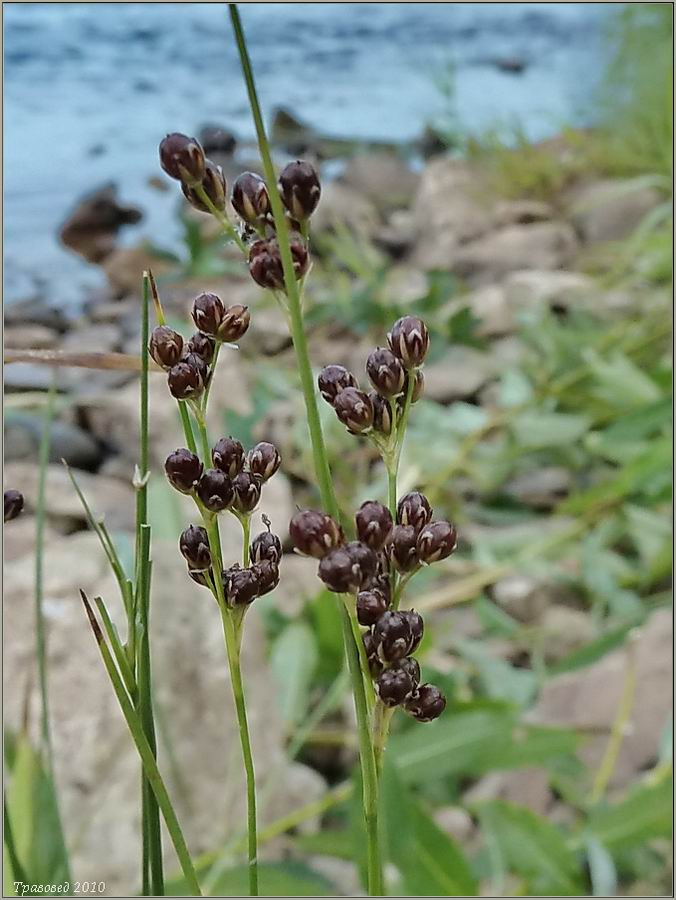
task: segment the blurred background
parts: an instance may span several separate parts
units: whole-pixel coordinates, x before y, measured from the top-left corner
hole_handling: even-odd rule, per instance
[[[441,721],[422,727],[396,716],[388,762],[386,836],[392,854],[391,893],[408,895],[665,895],[671,892],[671,547],[672,7],[667,4],[249,4],[241,11],[277,163],[302,155],[318,165],[324,190],[313,224],[307,315],[313,364],[343,363],[365,384],[364,359],[400,314],[422,315],[433,335],[424,398],[413,408],[399,490],[423,489],[441,516],[457,521],[462,545],[451,559],[416,578],[408,597],[428,623],[421,659],[425,678],[443,685],[451,701]],[[104,881],[109,895],[138,888],[138,765],[76,597],[78,587],[116,603],[115,583],[59,460],[67,459],[126,559],[132,557],[134,524],[132,477],[138,446],[138,383],[132,373],[46,367],[21,356],[31,349],[138,353],[140,273],[152,266],[172,325],[188,336],[190,299],[203,289],[251,306],[252,325],[239,350],[222,354],[211,402],[210,434],[277,442],[285,462],[260,505],[282,537],[296,505],[317,503],[294,357],[283,318],[209,218],[188,208],[157,162],[157,144],[169,130],[197,134],[230,183],[242,170],[261,168],[226,8],[218,4],[9,4],[4,4],[4,347],[13,362],[5,366],[5,486],[23,490],[27,512],[4,530],[5,754],[10,812],[23,852],[49,881],[63,856],[48,780],[33,752],[39,731],[33,601],[36,553],[43,555],[56,787],[75,877]],[[247,621],[244,663],[261,797],[266,892],[297,895],[359,894],[361,837],[352,784],[356,749],[336,611],[307,560],[285,553],[280,588],[256,602]],[[228,896],[243,891],[241,786],[238,753],[217,613],[186,575],[176,544],[192,510],[161,478],[161,462],[183,439],[163,378],[151,381],[154,657],[161,764],[209,890]],[[347,434],[324,403],[322,410],[340,503],[349,512],[366,498],[386,496],[386,480],[370,445]],[[57,393],[46,463],[38,465],[47,389],[54,382]],[[224,522],[225,554],[238,555],[238,528]],[[401,851],[402,834],[410,847],[427,846],[436,865]],[[37,503],[40,474],[48,480],[44,503]]]

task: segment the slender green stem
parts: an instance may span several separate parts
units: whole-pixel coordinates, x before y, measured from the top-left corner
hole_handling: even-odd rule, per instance
[[[395,710],[385,707],[382,702],[378,700],[375,707],[373,720],[374,740],[374,749],[378,774],[380,775],[387,738],[389,731],[390,722]]]
[[[214,380],[213,375],[215,371],[222,344],[222,341],[216,340],[213,357],[211,363],[210,369],[212,374],[205,389],[202,402],[202,411],[205,416],[212,385]]]
[[[201,410],[195,410],[195,416],[197,424],[204,464],[208,467],[211,459],[211,449],[206,426],[206,422]]]
[[[225,607],[221,607],[221,613],[228,661],[240,735],[242,754],[246,777],[247,805],[247,831],[249,890],[250,896],[258,896],[257,832],[255,775],[240,665],[241,630],[237,634],[231,615]]]
[[[396,521],[397,505],[397,470],[388,469],[388,505],[393,521]]]
[[[257,135],[261,157],[278,239],[288,302],[290,328],[299,371],[310,435],[316,476],[323,507],[335,518],[339,519],[339,510],[333,486],[328,458],[321,427],[303,320],[299,288],[296,280],[289,241],[289,232],[275,174],[239,12],[235,4],[229,4],[229,10]],[[378,804],[378,787],[374,753],[370,738],[368,709],[364,680],[369,675],[361,669],[359,651],[348,610],[340,603],[341,621],[357,716],[368,847],[368,871],[369,893],[374,896],[383,894],[377,814]]]
[[[186,441],[191,452],[197,455],[197,447],[193,431],[188,408],[185,401],[178,401],[178,406]]]
[[[201,892],[194,868],[184,837],[167,791],[157,765],[156,759],[144,733],[142,724],[127,693],[110,651],[86,595],[81,591],[81,595],[98,648],[121,709],[141,759],[147,779],[161,811],[189,889],[194,896],[201,896]]]
[[[242,555],[243,565],[245,568],[249,566],[250,558],[249,554],[250,542],[250,535],[251,517],[249,513],[244,515],[238,516],[242,529],[243,538]]]
[[[118,636],[117,631],[110,617],[108,610],[101,598],[96,598],[95,603],[103,624],[105,632],[112,649],[114,657],[128,693],[135,703],[136,699],[137,686],[128,660]]]

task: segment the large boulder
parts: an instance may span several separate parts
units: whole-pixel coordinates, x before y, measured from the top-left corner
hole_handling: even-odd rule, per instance
[[[569,210],[572,220],[585,242],[605,242],[623,239],[631,235],[648,214],[658,205],[668,201],[655,187],[643,185],[631,179],[608,179],[584,185],[571,194],[569,201]]]
[[[113,184],[108,184],[84,196],[62,226],[60,230],[60,237],[64,245],[83,256],[87,261],[97,263],[101,261],[111,253],[115,246],[117,233],[122,226],[137,223],[142,217],[141,211],[136,207],[120,205],[117,196],[117,187]]]
[[[340,178],[341,182],[356,190],[359,194],[372,202],[378,210],[384,213],[395,209],[409,207],[421,177],[411,170],[404,160],[395,154],[381,152],[360,154],[349,160]]]

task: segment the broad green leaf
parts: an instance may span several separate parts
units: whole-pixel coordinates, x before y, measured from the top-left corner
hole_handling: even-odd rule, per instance
[[[270,662],[277,686],[280,714],[287,725],[292,726],[301,721],[307,712],[309,693],[318,660],[317,644],[312,629],[304,622],[296,621],[287,626],[274,642],[271,651]]]
[[[642,563],[647,569],[651,569],[659,559],[665,556],[668,560],[672,546],[671,514],[665,510],[662,514],[651,509],[630,504],[625,504],[624,511],[626,517],[630,535],[639,553]]]
[[[594,392],[599,398],[623,411],[644,404],[655,403],[661,399],[659,388],[652,379],[625,355],[619,352],[614,354],[611,359],[603,359],[591,349],[584,354],[595,380]]]
[[[512,432],[520,447],[531,450],[572,444],[580,439],[590,428],[591,420],[586,415],[534,411],[528,410],[521,413],[512,420],[511,427]]]
[[[620,627],[607,632],[591,642],[571,653],[549,668],[549,674],[554,675],[582,668],[595,662],[607,653],[623,644],[627,634],[643,620],[643,616],[633,620]]]
[[[259,892],[261,896],[273,897],[278,896],[336,896],[336,886],[321,875],[300,862],[287,861],[278,863],[259,863]],[[249,895],[248,878],[248,867],[244,863],[221,873],[214,886],[210,895],[220,897],[244,897]],[[178,880],[165,885],[166,894],[170,896],[185,896],[185,884]]]
[[[672,824],[672,780],[670,776],[656,784],[643,784],[634,789],[624,801],[592,812],[585,832],[593,836],[609,850],[614,853],[658,836],[670,836]]]
[[[586,842],[586,851],[593,894],[597,897],[612,897],[617,895],[617,874],[612,856],[602,844],[594,837],[590,837]]]
[[[577,860],[575,854],[567,845],[564,837],[560,831],[545,819],[528,810],[503,801],[496,800],[476,806],[483,828],[490,832],[497,843],[508,870],[528,878],[529,893],[547,895],[571,895],[581,893]]]
[[[480,622],[487,631],[503,637],[512,637],[516,635],[520,629],[520,623],[502,609],[495,603],[490,601],[485,595],[481,595],[474,603],[474,610]]]
[[[322,589],[307,605],[311,626],[317,642],[319,655],[318,668],[318,675],[327,681],[332,681],[343,666],[344,650],[342,639],[342,631],[341,618],[336,595]]]
[[[464,639],[455,639],[453,644],[459,654],[476,667],[479,679],[487,695],[492,698],[506,700],[525,707],[534,698],[537,688],[537,677],[534,672],[528,669],[519,669],[512,666],[506,661],[495,656],[479,641]]]
[[[353,861],[353,841],[349,830],[329,828],[313,834],[299,834],[294,837],[294,846],[305,854],[327,856],[349,861]]]

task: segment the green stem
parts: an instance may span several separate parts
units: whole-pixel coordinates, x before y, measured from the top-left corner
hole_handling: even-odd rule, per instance
[[[178,401],[178,407],[182,422],[184,433],[188,447],[192,453],[197,454],[197,449],[188,408],[185,401]]]
[[[379,699],[375,707],[373,720],[374,742],[374,750],[378,772],[379,776],[382,769],[382,764],[390,723],[395,710],[387,708]]]
[[[250,534],[251,518],[250,514],[238,515],[238,518],[242,528],[243,538],[242,557],[243,563],[243,567],[248,567],[250,560],[249,552],[250,544]]]
[[[211,449],[207,431],[205,418],[200,410],[195,410],[195,415],[197,423],[203,458],[203,462],[207,468],[209,467],[211,458]]]
[[[279,245],[288,302],[290,328],[302,387],[311,441],[316,476],[323,506],[334,518],[339,519],[339,510],[333,487],[327,453],[322,432],[303,320],[299,288],[295,276],[289,241],[289,232],[281,199],[277,186],[275,173],[257,94],[254,78],[239,13],[235,4],[229,4],[230,15],[254,122]],[[378,786],[375,759],[371,742],[364,677],[370,677],[361,668],[359,651],[348,610],[340,603],[343,636],[351,679],[357,718],[364,799],[364,809],[367,827],[368,886],[370,895],[382,895],[382,872],[378,832]]]
[[[224,233],[234,241],[242,252],[248,255],[248,249],[246,245],[239,236],[236,229],[228,219],[226,215],[215,206],[204,189],[201,184],[195,187],[195,191],[202,202],[206,205],[210,212],[220,223]]]
[[[210,367],[211,372],[211,376],[205,389],[205,390],[202,402],[202,410],[205,417],[210,393],[214,378],[214,375],[222,343],[221,341],[216,340],[214,352]]]
[[[141,758],[146,776],[163,816],[188,887],[194,896],[201,896],[201,892],[194,868],[185,840],[152,751],[144,733],[141,722],[125,690],[124,685],[86,595],[80,591],[83,601],[102,659],[128,727]]]
[[[397,468],[393,469],[388,469],[388,505],[393,521],[396,521],[397,507]]]
[[[221,607],[221,613],[233,695],[235,703],[240,736],[241,749],[246,776],[247,804],[247,831],[249,890],[250,896],[258,896],[257,830],[256,811],[256,794],[255,775],[240,665],[241,631],[236,632],[231,615],[225,607]]]

